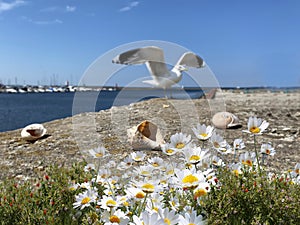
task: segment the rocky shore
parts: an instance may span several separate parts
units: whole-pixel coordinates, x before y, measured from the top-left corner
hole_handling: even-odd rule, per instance
[[[47,131],[47,136],[32,143],[22,140],[20,135],[21,129],[7,132],[0,133],[0,168],[1,172],[0,179],[11,178],[24,179],[33,177],[38,173],[42,173],[47,166],[55,164],[69,167],[72,163],[90,159],[86,155],[87,150],[103,145],[117,158],[121,159],[133,151],[127,140],[127,129],[145,120],[149,120],[159,126],[166,141],[168,141],[170,136],[178,131],[192,134],[191,128],[199,122],[209,125],[213,114],[219,111],[228,111],[237,115],[243,127],[235,130],[218,130],[231,145],[235,138],[243,138],[248,150],[253,150],[253,139],[241,131],[247,128],[247,121],[250,116],[255,115],[268,121],[270,125],[266,133],[257,138],[258,143],[271,142],[277,152],[275,156],[270,158],[267,163],[273,170],[284,171],[290,168],[294,168],[295,164],[300,161],[300,89],[287,92],[273,92],[265,90],[257,90],[249,92],[238,90],[218,90],[213,99],[206,98],[194,100],[154,99],[136,103],[126,106],[114,107],[110,109],[97,112],[79,114],[68,118],[48,122],[43,124]],[[149,154],[162,156],[160,151],[149,151]]]

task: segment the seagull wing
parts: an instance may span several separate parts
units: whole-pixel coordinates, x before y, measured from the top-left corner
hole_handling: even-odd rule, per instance
[[[178,59],[177,65],[181,65],[190,67],[201,68],[205,66],[205,63],[203,59],[199,56],[191,52],[187,52],[183,54],[179,60]]]
[[[160,77],[169,74],[167,67],[165,63],[163,50],[157,47],[153,46],[149,46],[147,47],[139,48],[127,51],[116,56],[112,61],[114,63],[123,64],[128,65],[141,64],[145,63],[146,64],[149,71],[154,77]]]

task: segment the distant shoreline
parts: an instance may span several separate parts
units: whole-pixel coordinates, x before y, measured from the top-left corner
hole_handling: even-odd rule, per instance
[[[151,87],[140,87],[112,86],[86,86],[88,85],[80,86],[75,86],[67,85],[61,86],[53,85],[55,86],[47,85],[38,86],[32,85],[6,85],[0,84],[0,93],[41,93],[45,92],[49,93],[56,92],[73,92],[80,91],[78,92],[97,91],[111,91],[130,90],[134,91],[149,90],[161,90],[161,88]],[[240,90],[243,91],[296,91],[300,90],[300,86],[285,87],[265,86],[255,86],[251,87],[172,87],[172,90],[198,91],[208,92],[213,89],[229,90],[236,91]]]

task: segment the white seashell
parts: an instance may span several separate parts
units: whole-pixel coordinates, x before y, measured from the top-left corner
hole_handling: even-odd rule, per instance
[[[46,130],[42,124],[31,124],[22,129],[21,133],[21,137],[26,140],[31,141],[36,140],[44,136],[45,135],[47,130]]]
[[[135,126],[127,130],[128,140],[134,150],[161,150],[161,144],[162,146],[165,142],[158,127],[153,123],[149,121],[146,120]]]
[[[213,116],[212,121],[213,125],[217,128],[222,129],[234,128],[241,127],[241,125],[239,122],[239,121],[238,117],[233,114],[229,112],[218,112]]]

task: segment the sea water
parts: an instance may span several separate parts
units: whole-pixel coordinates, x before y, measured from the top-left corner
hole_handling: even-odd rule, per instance
[[[31,123],[41,123],[71,116],[75,113],[86,112],[97,112],[104,109],[108,109],[114,106],[126,105],[132,103],[159,97],[164,97],[164,92],[161,90],[154,90],[148,89],[146,90],[132,90],[89,92],[74,92],[52,93],[19,93],[15,94],[4,93],[0,93],[0,132],[22,128]],[[172,93],[173,98],[183,99],[190,98],[200,98],[204,93],[200,90],[187,91],[178,90]],[[74,108],[72,102],[76,103]]]

